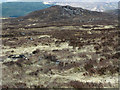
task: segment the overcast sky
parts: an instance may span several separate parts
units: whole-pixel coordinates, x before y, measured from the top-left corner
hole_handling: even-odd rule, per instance
[[[2,0],[2,2],[13,2],[17,1],[22,2],[116,2],[120,1],[120,0]]]

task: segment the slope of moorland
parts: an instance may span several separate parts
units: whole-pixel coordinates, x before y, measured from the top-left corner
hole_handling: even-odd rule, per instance
[[[7,19],[3,19],[3,23],[2,44],[3,42],[2,51],[2,55],[0,56],[2,59],[1,63],[2,67],[3,76],[2,85],[3,88],[118,88],[118,77],[119,67],[118,63],[119,59],[119,47],[118,43],[119,37],[118,33],[119,29],[117,26],[117,16],[104,13],[96,12],[91,11],[80,8],[76,8],[68,6],[52,6],[52,7],[45,9],[33,12],[25,16],[17,18]]]

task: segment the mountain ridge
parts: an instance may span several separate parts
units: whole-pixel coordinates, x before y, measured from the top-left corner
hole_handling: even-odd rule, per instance
[[[54,6],[53,6],[46,8],[42,10],[38,10],[30,13],[28,15],[21,17],[24,19],[30,19],[30,18],[35,20],[36,18],[36,20],[39,19],[42,21],[48,22],[49,21],[51,22],[62,21],[66,20],[76,22],[86,22],[86,21],[90,22],[91,20],[91,23],[93,19],[93,21],[97,20],[95,21],[99,20],[97,21],[101,20],[100,21],[107,19],[108,20],[112,18],[110,17],[114,18],[114,15],[109,14],[107,13],[95,11],[91,11],[86,9],[73,7],[68,5],[64,6],[56,5]]]

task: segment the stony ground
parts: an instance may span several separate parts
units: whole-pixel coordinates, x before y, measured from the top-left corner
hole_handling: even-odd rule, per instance
[[[33,28],[25,29],[21,28],[8,30],[3,30],[3,36],[2,40],[3,44],[2,49],[2,55],[0,56],[2,59],[1,64],[2,62],[2,71],[3,77],[2,84],[3,88],[8,88],[6,87],[13,88],[69,88],[94,88],[92,87],[101,88],[106,87],[113,88],[117,88],[118,86],[118,78],[119,66],[118,68],[119,53],[117,52],[118,46],[118,30],[116,26],[114,25],[85,25],[77,26],[73,25],[75,26],[51,26],[40,28]]]

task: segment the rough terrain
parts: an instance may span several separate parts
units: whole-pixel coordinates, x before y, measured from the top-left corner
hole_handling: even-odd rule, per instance
[[[14,18],[12,23],[8,18],[3,22],[3,26],[2,43],[3,43],[2,50],[2,55],[0,56],[2,60],[0,63],[2,63],[2,70],[3,74],[2,87],[5,88],[106,88],[104,87],[111,88],[118,88],[118,77],[119,67],[118,62],[119,58],[119,54],[118,49],[119,51],[118,42],[119,38],[118,34],[119,28],[117,27],[116,20],[110,23],[100,24],[103,21],[98,21],[99,23],[94,25],[94,23],[91,24],[87,23],[80,24],[72,23],[65,25],[60,23],[54,23],[54,25],[49,24],[45,26],[41,24],[37,26],[35,22],[32,24],[27,23],[29,28],[25,27],[25,22],[21,23],[23,21],[17,22]],[[16,21],[16,25],[14,22],[14,19]],[[23,27],[20,26],[24,23]],[[31,20],[35,20],[33,17]],[[37,27],[32,27],[31,25],[35,26]],[[113,22],[116,22],[114,25]],[[29,19],[24,19],[27,20]]]

